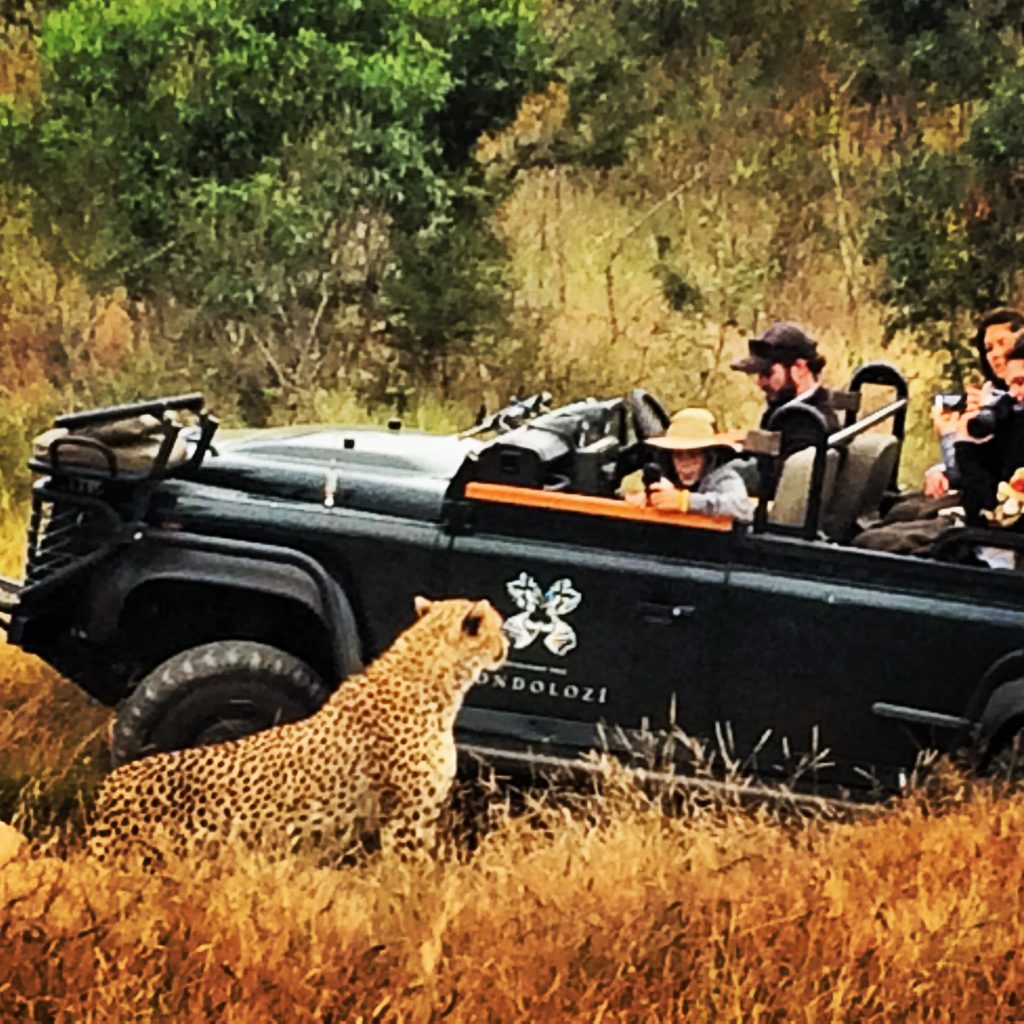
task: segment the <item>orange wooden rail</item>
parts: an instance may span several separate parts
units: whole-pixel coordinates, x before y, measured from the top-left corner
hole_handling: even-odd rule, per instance
[[[690,528],[727,532],[732,529],[732,519],[727,517],[713,517],[690,513],[663,511],[647,507],[637,507],[621,500],[491,483],[469,482],[464,494],[469,499],[536,508],[560,510],[607,517],[682,526]]]

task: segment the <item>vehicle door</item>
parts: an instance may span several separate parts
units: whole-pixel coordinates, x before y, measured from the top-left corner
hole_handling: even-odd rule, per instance
[[[724,644],[719,698],[737,756],[765,773],[859,786],[895,787],[909,774],[923,749],[947,749],[965,723],[962,718],[985,671],[1000,657],[1021,647],[1024,639],[1024,579],[1008,574],[777,537],[749,537],[737,548],[742,552],[730,574],[725,614],[734,631],[732,642]],[[817,759],[824,766],[815,772],[811,764]]]
[[[453,522],[445,588],[448,593],[488,598],[505,617],[512,646],[506,667],[483,677],[468,698],[459,726],[479,742],[538,746],[564,756],[603,746],[650,756],[652,733],[662,740],[674,724],[692,734],[707,735],[718,716],[714,682],[720,650],[718,643],[730,534],[719,524],[713,529],[668,525],[655,514],[603,499],[551,498],[553,507],[539,508],[516,503],[538,493],[519,488],[495,488],[506,493],[503,500],[467,500],[461,503],[460,522]]]

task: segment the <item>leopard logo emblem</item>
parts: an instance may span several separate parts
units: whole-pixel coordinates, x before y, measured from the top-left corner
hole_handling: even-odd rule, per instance
[[[576,609],[582,601],[582,595],[573,585],[569,578],[560,578],[544,591],[533,577],[523,571],[518,577],[506,583],[506,589],[513,602],[521,611],[506,620],[505,631],[515,649],[527,648],[542,636],[543,646],[561,658],[577,647],[577,635],[575,629],[563,619]]]

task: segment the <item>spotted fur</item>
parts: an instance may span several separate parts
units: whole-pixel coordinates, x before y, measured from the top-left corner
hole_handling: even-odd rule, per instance
[[[501,617],[488,602],[458,599],[433,602],[416,598],[417,621],[362,674],[345,681],[321,709],[308,719],[280,726],[230,742],[157,755],[115,769],[102,786],[89,836],[90,852],[102,858],[182,856],[236,844],[278,852],[312,852],[327,860],[342,860],[370,834],[379,834],[381,845],[405,855],[430,848],[456,770],[453,726],[465,694],[481,671],[493,669],[504,661],[508,647]]]

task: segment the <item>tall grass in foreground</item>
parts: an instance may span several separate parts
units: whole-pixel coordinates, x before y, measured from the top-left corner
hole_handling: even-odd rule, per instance
[[[82,794],[88,792],[109,767],[107,730],[110,714],[36,658],[5,643],[0,632],[0,817],[31,826],[38,817],[75,815]],[[24,568],[24,520],[13,516],[0,520],[0,573],[19,578]]]
[[[385,858],[341,871],[250,859],[183,865],[155,877],[124,874],[73,855],[67,862],[18,858],[0,868],[0,1019],[87,1022],[155,1021],[290,1022],[395,1021],[1005,1021],[1021,1019],[1024,972],[1020,956],[1024,805],[983,792],[941,803],[908,802],[873,820],[780,822],[766,815],[718,807],[669,818],[622,781],[613,790],[570,809],[548,804],[523,817],[504,817],[471,857],[415,871]]]
[[[80,818],[82,803],[110,768],[108,730],[111,714],[35,658],[0,642],[0,818],[30,828],[57,820]]]

